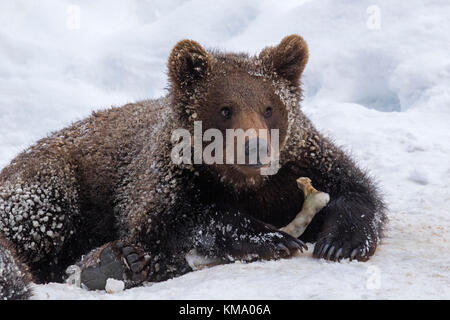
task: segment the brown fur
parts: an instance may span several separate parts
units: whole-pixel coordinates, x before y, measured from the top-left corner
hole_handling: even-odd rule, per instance
[[[303,38],[296,35],[292,35],[284,38],[277,47],[269,47],[265,49],[260,53],[259,57],[268,68],[275,70],[278,75],[290,81],[295,85],[299,84],[300,77],[303,72],[309,57],[309,54],[307,45]]]

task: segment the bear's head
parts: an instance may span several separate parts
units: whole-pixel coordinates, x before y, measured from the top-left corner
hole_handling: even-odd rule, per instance
[[[238,185],[259,185],[267,175],[261,173],[273,164],[276,156],[280,154],[289,138],[294,117],[298,116],[298,107],[301,97],[300,78],[308,59],[308,49],[305,41],[298,34],[285,37],[276,47],[267,47],[257,56],[251,57],[245,54],[224,53],[206,50],[197,42],[190,40],[184,40],[177,43],[173,49],[168,62],[171,96],[179,126],[189,131],[194,138],[191,142],[195,150],[195,134],[201,134],[198,138],[201,150],[194,151],[194,164],[207,165],[224,181]],[[231,146],[233,150],[233,155],[226,149]],[[208,154],[212,156],[214,161],[206,159]],[[220,134],[224,139],[220,142]]]

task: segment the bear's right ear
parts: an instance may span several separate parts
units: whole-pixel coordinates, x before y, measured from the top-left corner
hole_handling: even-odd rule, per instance
[[[305,67],[308,60],[308,48],[304,39],[298,35],[294,34],[284,38],[277,47],[267,47],[260,53],[259,57],[266,66],[266,67],[275,72],[280,76],[292,82],[293,84],[298,85],[300,77]]]
[[[192,40],[182,40],[176,44],[172,51],[168,62],[169,76],[171,83],[179,89],[191,86],[193,84],[197,81],[204,78],[210,69],[212,60],[210,56],[200,44]]]

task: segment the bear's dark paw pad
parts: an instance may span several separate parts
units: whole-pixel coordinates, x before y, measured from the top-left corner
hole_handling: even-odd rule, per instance
[[[123,265],[120,259],[113,248],[109,247],[105,247],[100,254],[98,264],[81,270],[81,284],[87,288],[91,290],[101,290],[105,289],[106,283],[108,278],[112,278],[118,280],[123,280],[123,276],[124,270]]]
[[[367,261],[370,257],[375,251],[376,245],[369,246],[360,244],[361,245],[353,245],[350,243],[344,243],[341,241],[328,241],[318,241],[314,248],[313,257],[320,259],[325,259],[325,260],[338,262],[342,259],[356,260],[361,261]]]
[[[149,258],[143,251],[135,247],[125,243],[121,241],[117,241],[114,246],[118,255],[121,256],[123,262],[126,268],[126,274],[128,279],[135,283],[141,282],[145,280],[148,274],[147,269]]]
[[[107,279],[111,278],[124,281],[127,288],[137,283],[143,282],[146,278],[147,274],[145,267],[149,258],[145,256],[142,251],[121,241],[116,241],[103,249],[99,255],[97,264],[86,268],[82,269],[81,274],[81,284],[91,290],[101,290],[105,289]]]

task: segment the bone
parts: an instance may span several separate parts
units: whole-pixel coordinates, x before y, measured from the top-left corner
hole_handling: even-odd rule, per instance
[[[312,220],[315,215],[324,207],[327,205],[330,199],[329,195],[327,193],[316,190],[312,185],[310,179],[306,177],[301,177],[296,180],[299,188],[303,191],[304,195],[304,201],[303,206],[301,210],[293,220],[286,226],[279,230],[282,231],[296,238],[303,234],[306,228]]]

